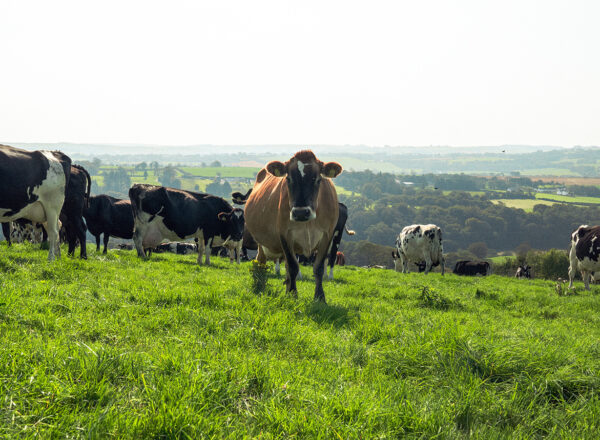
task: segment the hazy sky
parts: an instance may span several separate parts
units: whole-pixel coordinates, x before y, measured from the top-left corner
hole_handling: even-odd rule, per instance
[[[485,0],[293,1],[273,0],[164,1],[0,0],[0,142],[86,142],[176,144],[256,144],[479,145],[512,144],[557,145],[600,145],[600,0],[489,1]]]

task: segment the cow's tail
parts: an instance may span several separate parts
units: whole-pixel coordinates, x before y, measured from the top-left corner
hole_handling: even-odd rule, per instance
[[[345,225],[344,224],[344,228],[347,234],[353,236],[351,235],[355,235],[355,231],[353,230],[347,229],[349,228]]]
[[[91,178],[87,170],[82,166],[77,164],[73,164],[72,166],[78,169],[83,172],[86,177],[87,182],[87,186],[85,208],[89,208],[90,201],[91,187]]]

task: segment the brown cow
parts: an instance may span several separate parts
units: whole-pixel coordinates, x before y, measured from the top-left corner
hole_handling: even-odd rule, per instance
[[[313,267],[315,279],[315,300],[326,301],[322,285],[324,263],[337,221],[339,209],[336,190],[330,178],[334,178],[342,172],[342,166],[335,162],[324,163],[317,159],[312,151],[305,150],[297,153],[287,162],[272,161],[257,174],[256,181],[245,207],[246,227],[259,245],[257,260],[263,264],[269,259],[275,259],[284,256],[286,264],[286,291],[296,296],[296,278],[299,268],[295,255],[299,253],[309,258],[316,250],[317,254]]]

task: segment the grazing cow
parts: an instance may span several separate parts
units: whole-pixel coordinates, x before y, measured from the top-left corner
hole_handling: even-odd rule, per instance
[[[181,242],[168,242],[159,244],[153,251],[157,253],[168,252],[174,253],[180,255],[185,255],[192,254],[198,252],[198,248],[197,244],[193,243]]]
[[[396,251],[392,253],[396,271],[400,271],[401,267],[404,274],[409,272],[408,265],[409,261],[417,265],[424,261],[425,263],[425,275],[433,268],[441,264],[441,273],[444,274],[445,270],[445,262],[443,254],[442,235],[442,231],[438,226],[431,224],[426,225],[413,225],[404,227],[396,241]]]
[[[348,211],[346,205],[342,203],[338,203],[339,207],[339,212],[338,217],[331,244],[328,258],[329,274],[329,279],[333,279],[333,270],[336,263],[336,258],[344,230],[345,230],[348,235],[353,235],[356,233],[354,231],[350,230],[346,227],[346,223],[348,216]]]
[[[295,254],[301,254],[308,257],[316,250],[317,254],[313,268],[315,279],[315,299],[325,302],[325,296],[322,285],[325,261],[338,218],[339,210],[336,190],[331,180],[342,172],[342,166],[335,162],[324,163],[316,158],[313,152],[305,150],[297,153],[285,163],[274,161],[268,163],[257,175],[253,190],[246,203],[245,211],[247,228],[259,245],[257,259],[259,263],[265,264],[268,259],[285,257],[286,269],[286,291],[296,296],[296,279],[299,269]]]
[[[590,290],[589,285],[590,279],[596,271],[600,270],[600,226],[595,226],[581,225],[571,234],[571,246],[569,254],[570,263],[569,272],[569,288],[573,287],[573,280],[576,274],[578,268],[581,272],[582,278],[584,282],[586,290]]]
[[[516,271],[515,276],[517,278],[526,278],[530,279],[531,277],[531,266],[530,266],[526,264],[524,265],[519,265]]]
[[[489,275],[491,271],[489,262],[483,261],[476,261],[462,260],[456,262],[453,272],[454,274],[459,275],[473,276],[480,275],[484,276]]]
[[[66,190],[65,199],[60,218],[65,230],[65,237],[68,244],[68,255],[73,255],[78,242],[80,246],[80,258],[87,259],[86,244],[86,226],[83,217],[84,209],[89,206],[90,193],[91,189],[91,179],[89,174],[81,165],[72,165],[71,168],[70,178]]]
[[[335,264],[339,266],[345,266],[346,263],[345,256],[342,251],[338,251],[336,254],[336,257]]]
[[[130,200],[119,199],[104,194],[91,197],[89,207],[84,210],[84,217],[91,234],[95,236],[98,253],[100,249],[100,235],[104,234],[103,240],[104,248],[103,253],[107,254],[107,248],[110,236],[125,239],[133,239],[133,234],[134,222],[132,209]]]
[[[224,246],[233,245],[238,246],[237,242],[241,242],[244,229],[244,211],[238,208],[234,208],[222,198],[211,195],[146,184],[134,184],[128,192],[132,203],[134,219],[134,231],[133,238],[139,257],[147,257],[144,249],[156,247],[163,239],[176,240],[182,240],[192,238],[198,238],[198,264],[201,264],[202,250],[205,250],[205,264],[210,265],[210,250],[213,245],[220,245]]]
[[[60,250],[58,246],[59,216],[65,200],[65,191],[70,180],[71,166],[71,159],[63,153],[58,151],[35,151],[31,152],[8,146],[0,145],[0,222],[4,223],[16,220],[20,218],[25,218],[37,223],[45,223],[49,239],[49,249],[48,260],[53,261],[56,256],[60,256]]]

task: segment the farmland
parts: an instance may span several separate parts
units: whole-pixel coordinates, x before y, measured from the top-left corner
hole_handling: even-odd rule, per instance
[[[310,271],[304,268],[305,279],[299,282],[299,299],[295,301],[282,292],[281,279],[271,276],[268,294],[256,295],[250,291],[249,263],[237,266],[215,257],[213,267],[196,266],[194,256],[156,255],[144,262],[128,251],[112,251],[104,257],[91,250],[88,262],[64,257],[48,265],[45,252],[32,245],[16,245],[9,249],[2,243],[0,255],[2,301],[0,305],[0,384],[4,403],[1,410],[0,437],[185,438],[301,437],[306,438],[418,438],[474,436],[478,438],[595,438],[600,427],[599,375],[600,295],[579,290],[568,296],[557,296],[553,282],[539,280],[525,281],[497,277],[465,279],[449,274],[400,274],[393,271],[339,268],[336,281],[325,282],[328,305],[313,303]]]

